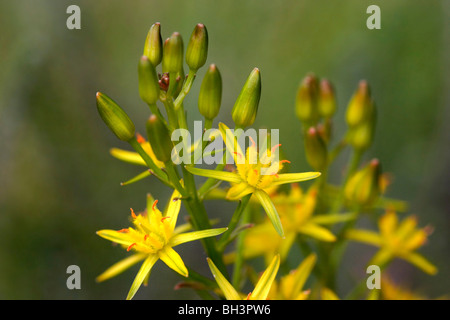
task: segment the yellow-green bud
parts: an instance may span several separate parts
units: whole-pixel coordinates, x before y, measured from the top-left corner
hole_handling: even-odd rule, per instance
[[[130,141],[135,135],[135,127],[133,123],[128,116],[122,109],[121,107],[105,94],[97,92],[96,96],[97,106],[98,111],[101,117],[105,123],[110,129],[120,140],[125,141]]]
[[[318,122],[319,115],[317,103],[318,97],[318,82],[317,78],[313,75],[307,75],[301,82],[297,91],[296,100],[296,114],[300,121],[308,125],[314,125]]]
[[[143,55],[148,57],[148,58],[153,65],[155,67],[161,63],[162,59],[163,51],[162,40],[160,30],[160,23],[158,22],[153,24],[150,29],[147,35],[144,47]]]
[[[177,73],[181,71],[183,67],[183,49],[184,51],[183,41],[181,36],[178,32],[174,32],[164,43],[163,56],[162,64],[163,72],[173,73]]]
[[[380,185],[381,167],[380,163],[378,159],[374,159],[363,168],[355,173],[350,178],[346,184],[344,191],[346,199],[352,203],[355,203],[362,206],[369,206],[374,203],[377,199],[380,193]]]
[[[165,163],[171,160],[171,154],[173,147],[173,143],[171,139],[170,133],[168,129],[164,123],[155,115],[151,115],[147,121],[146,126],[148,136],[148,140],[157,159]]]
[[[368,120],[372,115],[373,108],[373,104],[371,103],[370,90],[368,83],[364,80],[359,82],[358,87],[356,91],[353,95],[348,105],[346,113],[346,120],[349,127],[353,127],[358,125]]]
[[[147,56],[142,56],[139,62],[138,68],[139,84],[139,91],[141,99],[148,104],[151,105],[156,103],[159,97],[160,92],[159,81],[155,68]]]
[[[208,48],[208,35],[206,27],[202,24],[197,24],[192,34],[187,48],[186,55],[186,62],[190,69],[196,71],[205,64],[207,58]]]
[[[320,84],[319,95],[318,105],[319,113],[322,117],[327,118],[331,118],[334,114],[337,108],[336,99],[334,89],[330,81],[323,79]]]
[[[236,125],[241,128],[246,127],[252,125],[256,118],[261,92],[261,79],[260,72],[258,68],[254,68],[248,77],[236,101],[232,110],[232,118]]]
[[[215,64],[211,64],[208,69],[205,75],[201,84],[198,102],[199,113],[207,119],[211,120],[215,118],[218,114],[220,109],[221,104],[222,92],[222,79],[219,70]]]
[[[321,171],[326,168],[327,164],[327,148],[325,143],[323,139],[315,127],[310,127],[306,133],[304,138],[305,148],[306,157],[308,162],[315,171]]]

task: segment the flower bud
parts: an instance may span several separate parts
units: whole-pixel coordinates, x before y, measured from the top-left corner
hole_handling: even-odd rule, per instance
[[[139,84],[139,91],[141,99],[148,104],[151,105],[156,103],[159,97],[160,92],[159,81],[155,68],[147,56],[142,56],[139,62],[138,68]]]
[[[147,121],[146,126],[148,136],[148,140],[153,150],[154,154],[159,161],[166,163],[171,159],[171,154],[173,147],[173,143],[171,139],[170,133],[168,129],[164,123],[155,115],[151,115]]]
[[[208,35],[206,27],[202,24],[197,24],[192,34],[187,48],[186,55],[186,62],[190,69],[196,71],[205,64],[207,58],[208,48]]]
[[[380,163],[378,159],[374,159],[363,168],[355,173],[350,178],[346,184],[344,191],[346,199],[353,203],[363,206],[368,206],[374,203],[378,197],[380,193],[380,185],[381,167]]]
[[[256,118],[261,92],[261,79],[260,72],[258,68],[254,68],[247,79],[236,101],[232,110],[232,118],[235,123],[238,127],[246,127],[252,125]]]
[[[319,117],[317,104],[318,96],[318,89],[317,78],[313,75],[309,75],[304,78],[299,87],[297,91],[296,100],[296,114],[300,121],[309,125],[313,125],[317,122]]]
[[[352,97],[347,108],[346,116],[346,120],[349,127],[353,127],[358,125],[366,121],[372,116],[373,106],[371,102],[370,89],[368,84],[365,80],[361,80],[356,91]]]
[[[334,89],[331,83],[327,79],[323,79],[320,84],[319,94],[318,107],[319,113],[322,117],[327,118],[331,118],[334,114],[337,108],[336,105],[336,99]]]
[[[148,57],[153,66],[155,67],[161,63],[162,59],[163,51],[162,40],[160,30],[160,23],[158,22],[151,26],[146,38],[143,55]]]
[[[365,150],[372,144],[375,128],[374,121],[367,121],[349,130],[349,140],[348,138],[349,143],[357,150]]]
[[[327,164],[327,150],[326,145],[323,139],[315,127],[310,127],[306,133],[304,138],[305,148],[306,157],[308,162],[315,171],[321,171],[326,168]]]
[[[173,73],[177,73],[181,71],[183,67],[183,41],[181,36],[178,32],[174,32],[164,43],[163,56],[163,61],[162,59],[163,67],[163,72]]]
[[[128,116],[122,109],[119,105],[106,95],[99,92],[98,91],[96,95],[97,107],[98,111],[101,117],[105,123],[110,129],[120,140],[125,141],[129,141],[134,138],[135,132],[135,127],[133,123]]]
[[[211,64],[208,69],[205,75],[201,84],[198,102],[199,112],[207,119],[212,120],[218,115],[221,104],[222,92],[222,79],[219,70],[215,64]]]

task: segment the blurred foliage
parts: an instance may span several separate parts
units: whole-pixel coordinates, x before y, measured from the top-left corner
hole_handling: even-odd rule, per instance
[[[95,108],[95,93],[100,90],[112,94],[134,120],[148,117],[148,109],[138,96],[137,65],[148,28],[156,21],[161,22],[163,38],[178,30],[186,40],[196,23],[205,23],[210,37],[208,63],[215,63],[221,70],[224,86],[222,107],[218,119],[230,123],[231,109],[245,79],[254,66],[260,68],[263,82],[261,102],[255,127],[280,128],[280,138],[294,171],[304,171],[308,166],[304,155],[299,124],[294,112],[295,93],[300,80],[310,71],[335,83],[338,96],[338,119],[343,119],[345,107],[359,80],[365,79],[370,83],[379,111],[375,144],[368,153],[374,154],[383,162],[383,170],[393,173],[395,179],[388,195],[409,201],[413,212],[436,228],[424,251],[441,271],[436,277],[429,277],[400,262],[390,268],[393,278],[433,297],[448,293],[449,285],[449,160],[450,81],[448,73],[450,65],[450,5],[445,1],[380,0],[375,3],[381,7],[381,30],[368,30],[366,8],[374,1],[277,1],[259,0],[210,2],[206,0],[184,1],[130,1],[106,0],[88,1],[14,0],[0,3],[0,112],[0,231],[2,243],[0,250],[0,299],[124,299],[135,273],[131,272],[99,285],[93,279],[123,254],[94,235],[97,229],[122,227],[131,207],[144,208],[145,193],[150,192],[156,197],[166,198],[169,192],[151,179],[123,188],[118,183],[137,174],[135,170],[109,156],[109,147],[122,146],[102,123]],[[137,298],[166,299],[196,298],[189,290],[171,291],[179,279],[175,273],[156,265],[149,288],[139,291]],[[182,255],[187,265],[197,263],[199,272],[209,273],[201,248],[195,244],[186,246]],[[71,291],[66,288],[66,267],[73,263],[81,267],[83,289]],[[72,3],[81,7],[82,30],[68,30],[66,9]],[[364,252],[342,277],[342,285],[363,274]],[[193,121],[198,113],[195,98],[201,83],[197,80],[185,104]],[[207,207],[213,216],[228,218],[230,207]],[[346,129],[338,123],[335,129],[338,134]],[[197,76],[203,78],[204,69]],[[353,253],[360,249],[356,244]]]

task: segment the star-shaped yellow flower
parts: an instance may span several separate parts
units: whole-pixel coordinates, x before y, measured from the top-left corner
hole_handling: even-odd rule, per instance
[[[246,231],[244,242],[245,244],[243,253],[246,258],[251,258],[265,254],[266,257],[272,257],[275,252],[279,252],[282,260],[287,256],[298,234],[305,235],[317,239],[321,241],[332,242],[336,240],[335,234],[322,225],[332,224],[347,221],[355,217],[353,214],[335,214],[313,215],[317,201],[317,188],[313,185],[305,194],[297,184],[293,184],[288,194],[280,193],[276,193],[272,196],[272,200],[279,214],[285,233],[285,238],[280,238],[272,226],[270,221],[266,221],[253,227]],[[232,254],[226,257],[232,260]]]
[[[259,154],[255,143],[248,147],[245,156],[244,155],[237,141],[236,137],[228,127],[220,122],[219,128],[227,149],[233,157],[236,168],[236,172],[229,172],[196,168],[188,166],[186,168],[188,171],[196,175],[227,181],[232,185],[227,194],[228,200],[238,200],[249,194],[253,194],[261,204],[279,235],[284,237],[283,227],[276,209],[268,193],[278,186],[284,184],[298,182],[313,179],[320,176],[320,172],[291,173],[277,173],[282,169],[284,160],[280,161],[275,156],[275,149],[279,146],[275,146],[272,150]]]
[[[96,233],[106,239],[122,245],[129,251],[133,251],[136,253],[120,261],[112,266],[99,276],[97,277],[97,281],[103,281],[117,275],[140,261],[144,261],[134,280],[130,290],[126,299],[131,299],[135,294],[143,282],[147,280],[154,264],[160,259],[168,266],[180,274],[186,277],[188,276],[188,271],[179,254],[172,248],[178,245],[203,238],[215,236],[225,232],[227,228],[210,229],[185,233],[179,233],[184,230],[183,226],[175,228],[181,204],[180,195],[176,190],[172,196],[165,212],[163,214],[157,207],[157,200],[148,202],[153,204],[148,206],[146,215],[142,214],[137,215],[131,209],[132,220],[135,227],[119,230],[101,230]]]
[[[395,257],[403,259],[409,262],[429,274],[433,275],[437,273],[437,268],[421,255],[414,251],[425,243],[429,232],[429,228],[417,229],[417,221],[416,217],[412,216],[405,218],[400,224],[396,213],[392,211],[387,211],[379,220],[379,227],[380,233],[367,230],[360,230],[356,229],[350,230],[345,234],[348,239],[355,240],[379,247],[381,248],[374,256],[369,264],[374,265],[383,266]]]
[[[280,264],[280,256],[277,254],[264,272],[259,279],[253,291],[246,296],[243,294],[238,292],[228,281],[214,264],[211,259],[207,258],[208,264],[213,275],[223,294],[227,300],[266,300],[279,268]]]

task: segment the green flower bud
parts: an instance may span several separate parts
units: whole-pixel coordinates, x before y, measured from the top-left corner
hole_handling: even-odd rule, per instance
[[[142,56],[139,62],[138,68],[139,84],[139,91],[141,99],[148,104],[152,105],[156,103],[159,97],[160,92],[159,81],[155,68],[147,56]]]
[[[352,97],[348,105],[346,113],[346,120],[349,127],[353,127],[358,125],[366,121],[371,117],[373,109],[373,104],[371,103],[370,90],[368,84],[365,80],[361,80],[356,91]]]
[[[105,123],[110,129],[120,140],[129,142],[135,135],[135,127],[133,123],[128,116],[122,109],[119,105],[106,95],[99,92],[98,91],[96,95],[97,107],[98,111],[101,117]]]
[[[252,125],[255,120],[258,108],[261,92],[261,79],[260,72],[258,68],[254,68],[247,79],[236,101],[232,110],[232,118],[235,123],[238,127],[246,127]]]
[[[325,143],[323,139],[315,127],[310,127],[306,133],[304,139],[306,157],[308,162],[315,171],[321,171],[326,168],[327,164],[327,148]]]
[[[202,115],[207,119],[211,120],[215,118],[218,114],[220,109],[221,104],[222,92],[222,79],[219,70],[215,64],[211,64],[208,69],[203,79],[200,89],[198,104],[200,114]]]
[[[181,36],[178,32],[174,32],[164,43],[163,56],[162,65],[163,63],[163,72],[176,73],[180,72],[183,68],[183,49],[184,51],[183,41]]]
[[[171,139],[170,133],[168,129],[164,123],[155,115],[151,115],[146,124],[146,127],[148,136],[148,140],[157,159],[165,163],[171,160],[171,154],[173,147],[173,143]]]
[[[345,185],[344,192],[346,199],[353,203],[363,206],[369,206],[375,202],[380,194],[380,185],[381,167],[380,163],[378,159],[373,159],[370,163],[360,170],[353,174]]]
[[[163,51],[162,40],[160,30],[160,23],[158,22],[151,26],[146,38],[143,55],[148,57],[148,58],[153,65],[155,67],[161,63],[162,59]]]
[[[202,24],[197,24],[192,34],[187,48],[186,55],[186,62],[190,69],[196,71],[205,64],[207,58],[208,48],[208,35],[206,27]]]
[[[336,99],[334,89],[331,83],[327,79],[323,79],[320,84],[319,95],[318,105],[319,113],[322,117],[327,118],[331,118],[334,114],[337,108]]]
[[[296,114],[300,121],[308,125],[314,125],[317,123],[319,116],[317,103],[318,97],[318,87],[317,78],[313,75],[309,75],[304,78],[299,87],[297,91],[296,100]]]

